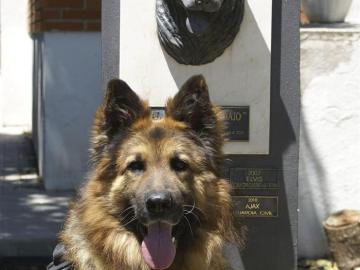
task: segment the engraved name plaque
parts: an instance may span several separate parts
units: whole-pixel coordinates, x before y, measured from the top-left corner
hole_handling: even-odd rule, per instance
[[[249,106],[222,106],[222,108],[226,125],[226,141],[249,141]]]
[[[226,129],[226,136],[225,141],[249,141],[249,106],[221,106],[222,110],[223,110]],[[151,107],[152,114],[152,118],[155,120],[161,119],[161,118],[165,117],[165,107]]]
[[[254,168],[230,168],[228,176],[234,190],[241,189],[279,189],[279,170],[274,169]]]
[[[278,197],[272,196],[233,196],[234,209],[234,213],[236,217],[262,218],[273,218],[278,217]]]

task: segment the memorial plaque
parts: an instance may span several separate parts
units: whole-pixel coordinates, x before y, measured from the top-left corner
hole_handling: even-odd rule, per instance
[[[221,106],[224,113],[224,117],[226,129],[226,134],[227,132],[226,139],[228,141],[249,141],[249,106]],[[152,117],[155,120],[160,119],[165,117],[165,107],[151,107]]]
[[[277,189],[280,187],[279,182],[279,170],[274,169],[254,168],[230,168],[228,176],[234,190],[241,189]]]
[[[262,218],[271,218],[278,217],[278,197],[272,196],[233,196],[234,209],[236,218],[237,217]]]
[[[152,117],[154,120],[158,120],[165,117],[165,108],[163,107],[151,107],[151,111]]]
[[[226,126],[226,141],[249,141],[249,106],[221,106],[224,113],[224,117]]]

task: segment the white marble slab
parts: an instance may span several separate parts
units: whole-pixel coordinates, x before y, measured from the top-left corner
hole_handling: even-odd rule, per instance
[[[203,74],[207,80],[213,102],[219,105],[228,106],[250,106],[250,142],[230,142],[225,145],[225,154],[269,154],[270,92],[271,38],[272,1],[247,0],[245,6],[245,15],[239,32],[231,46],[225,50],[224,54],[209,64],[198,66],[188,66],[179,64],[162,49],[157,36],[157,28],[155,16],[155,0],[127,0],[121,1],[120,16],[120,71],[119,77],[123,79],[143,98],[149,100],[151,106],[163,106],[169,96],[173,96],[181,85],[191,76],[195,74]]]

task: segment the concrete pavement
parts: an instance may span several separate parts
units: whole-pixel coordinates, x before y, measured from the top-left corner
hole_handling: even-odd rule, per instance
[[[18,129],[9,128],[5,129],[0,129],[0,259],[6,257],[46,257],[51,256],[53,248],[56,242],[57,235],[62,226],[69,202],[74,193],[72,192],[53,192],[45,191],[37,175],[36,162],[31,140],[29,135],[23,133]]]

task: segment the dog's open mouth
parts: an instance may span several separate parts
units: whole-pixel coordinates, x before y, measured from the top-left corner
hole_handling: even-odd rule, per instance
[[[166,269],[170,267],[173,262],[175,258],[176,252],[176,247],[175,238],[173,235],[173,226],[164,222],[156,222],[146,227],[147,231],[143,239],[141,246],[142,254],[145,261],[151,269]]]

